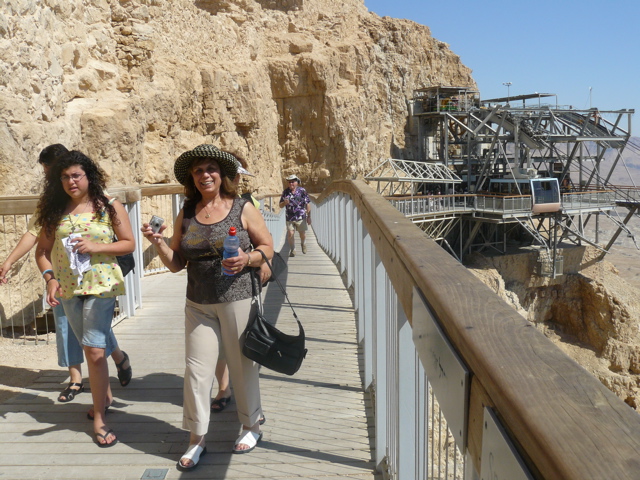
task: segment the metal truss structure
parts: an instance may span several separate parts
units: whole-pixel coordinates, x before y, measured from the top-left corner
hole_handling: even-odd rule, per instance
[[[366,181],[377,181],[377,192],[389,195],[399,195],[413,194],[419,186],[426,183],[449,184],[456,184],[462,181],[458,176],[443,164],[439,163],[394,159],[387,159],[365,176]]]
[[[475,196],[473,212],[466,207],[456,213],[445,215],[440,211],[412,211],[408,216],[433,238],[461,259],[465,253],[490,247],[506,254],[507,241],[529,242],[540,246],[541,271],[557,275],[558,242],[588,243],[602,250],[604,256],[622,230],[632,236],[627,226],[628,220],[639,212],[640,192],[630,175],[630,183],[624,187],[611,183],[615,169],[626,168],[622,152],[628,147],[640,152],[640,147],[630,143],[632,109],[604,111],[595,108],[580,110],[547,102],[556,95],[536,93],[481,101],[478,92],[468,88],[440,86],[416,90],[411,107],[411,124],[417,136],[421,161],[389,159],[365,177],[378,183],[378,192],[393,196],[416,194],[415,184],[428,182],[442,185],[443,193],[455,187],[454,196],[467,192]],[[530,209],[505,206],[508,198],[489,191],[491,181],[511,179],[518,190],[515,196],[527,197],[527,193],[519,190],[519,179],[544,178],[557,179],[562,195],[562,208],[554,214],[534,214]],[[617,231],[604,247],[598,236],[600,218],[614,220]],[[593,219],[597,238],[589,239],[585,232],[585,226]],[[628,215],[621,221],[616,209],[627,209]],[[463,205],[456,196],[450,204]],[[461,245],[454,253],[452,245]],[[413,185],[400,188],[402,183]]]

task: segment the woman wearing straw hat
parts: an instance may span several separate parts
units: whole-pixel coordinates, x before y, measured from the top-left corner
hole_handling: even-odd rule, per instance
[[[215,375],[218,386],[218,391],[215,398],[211,401],[211,413],[219,413],[225,410],[231,400],[231,389],[229,375],[229,371],[223,355],[218,360],[215,371]],[[256,176],[247,170],[247,164],[246,160],[237,154],[233,153],[238,163],[238,168],[237,173],[233,181],[234,186],[239,190],[241,175]],[[265,284],[271,276],[271,270],[266,263],[262,263],[257,272],[261,284]],[[249,201],[258,209],[260,209],[260,204],[249,191],[238,196],[242,197]],[[260,419],[260,425],[265,423],[264,414]]]
[[[176,179],[185,187],[185,203],[176,220],[174,228],[175,233],[168,246],[161,237],[164,227],[155,235],[148,224],[143,224],[142,231],[155,247],[163,263],[174,273],[186,267],[188,280],[185,311],[186,361],[184,396],[183,427],[190,431],[189,447],[176,466],[181,470],[190,470],[196,467],[202,455],[206,453],[205,440],[210,418],[210,402],[219,350],[223,349],[229,368],[239,419],[243,426],[242,431],[233,448],[233,453],[249,453],[262,438],[259,421],[262,414],[259,386],[258,365],[242,355],[243,333],[248,322],[256,314],[257,306],[253,300],[253,285],[249,267],[259,267],[263,261],[259,252],[250,251],[250,245],[260,248],[270,259],[273,254],[272,238],[260,213],[251,203],[237,196],[233,181],[238,169],[238,164],[234,156],[206,143],[180,155],[173,166]],[[233,257],[222,260],[223,241],[231,226],[235,227],[240,243],[239,254]]]

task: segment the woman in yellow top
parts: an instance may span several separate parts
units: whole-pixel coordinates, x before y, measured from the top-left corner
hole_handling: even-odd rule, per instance
[[[84,392],[84,387],[81,364],[84,363],[84,357],[83,350],[77,339],[69,327],[63,308],[60,304],[52,309],[55,323],[57,355],[59,367],[68,367],[70,382],[57,398],[61,402],[70,402],[79,394]],[[14,264],[25,255],[37,244],[40,233],[40,227],[36,225],[37,213],[30,217],[27,227],[27,231],[23,234],[18,243],[0,267],[0,285],[8,283],[7,276]],[[116,337],[112,335],[110,344],[107,349],[107,355],[111,352],[111,356],[116,366],[120,384],[124,387],[128,385],[132,378],[132,367],[127,353],[119,348]],[[55,144],[45,147],[39,154],[38,163],[42,166],[46,177],[55,164],[58,158],[68,153],[68,149],[61,144]],[[105,195],[109,196],[105,190]]]
[[[124,279],[115,256],[133,252],[135,245],[129,219],[124,206],[116,200],[111,205],[104,193],[106,175],[93,161],[79,151],[72,151],[59,159],[45,183],[44,191],[39,201],[37,222],[42,228],[36,253],[36,261],[47,284],[46,294],[48,303],[56,307],[60,298],[72,330],[83,346],[88,365],[93,407],[94,433],[99,447],[109,447],[117,444],[117,436],[106,426],[105,417],[112,395],[109,384],[107,359],[105,353],[110,332],[116,297],[125,293]]]

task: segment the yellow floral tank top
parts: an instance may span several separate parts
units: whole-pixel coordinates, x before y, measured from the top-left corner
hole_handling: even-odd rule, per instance
[[[104,254],[91,254],[91,268],[84,273],[80,282],[72,269],[61,239],[68,237],[72,233],[78,233],[95,243],[109,244],[113,242],[114,233],[108,213],[104,212],[84,213],[76,215],[64,215],[57,227],[54,245],[51,256],[53,268],[62,290],[61,298],[68,299],[80,295],[93,295],[103,297],[111,297],[125,294],[125,286],[121,270],[114,255]]]

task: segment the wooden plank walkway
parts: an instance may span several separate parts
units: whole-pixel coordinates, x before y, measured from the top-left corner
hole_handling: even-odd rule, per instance
[[[231,449],[240,429],[233,402],[224,412],[213,414],[207,440],[208,453],[193,472],[182,473],[174,466],[187,446],[188,433],[182,430],[182,389],[184,366],[184,331],[183,314],[186,277],[184,273],[155,275],[143,279],[143,306],[135,317],[125,320],[114,329],[120,345],[130,356],[135,377],[127,388],[120,387],[113,362],[109,362],[115,402],[108,415],[109,426],[118,434],[119,444],[109,449],[100,449],[92,441],[92,423],[85,417],[91,401],[90,393],[81,394],[73,402],[64,404],[56,401],[58,393],[67,380],[64,369],[50,371],[31,386],[30,390],[0,405],[0,479],[136,479],[291,479],[381,479],[374,471],[372,409],[362,389],[353,306],[336,268],[316,243],[313,232],[309,232],[309,253],[303,256],[298,245],[296,257],[288,258],[287,291],[306,330],[309,353],[300,371],[292,378],[263,369],[261,375],[262,400],[266,418],[263,442],[249,455],[232,455]],[[278,323],[284,331],[295,331],[290,309],[282,304],[282,295],[275,286],[270,286],[264,294],[266,310],[280,310]]]

